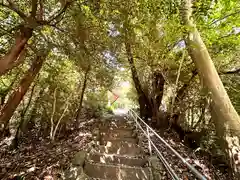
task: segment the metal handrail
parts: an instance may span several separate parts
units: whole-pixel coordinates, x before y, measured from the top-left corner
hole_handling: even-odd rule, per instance
[[[164,158],[162,154],[154,144],[150,138],[149,132],[148,135],[139,123],[138,122],[136,117],[136,119],[134,118],[135,121],[138,127],[142,130],[144,134],[147,138],[149,143],[149,151],[151,155],[151,145],[153,145],[153,146],[157,152],[159,157],[168,171],[172,177],[172,178],[176,180],[180,180],[179,178],[171,167],[167,162],[165,158]],[[148,127],[147,128],[148,130]]]
[[[149,144],[149,149],[151,152],[151,147],[152,145],[157,152],[159,156],[159,157],[170,174],[174,179],[179,179],[176,174],[167,162],[163,157],[158,149],[152,141],[150,137],[149,132],[147,134],[141,126],[138,121],[138,118],[146,127],[148,132],[150,130],[156,137],[172,151],[187,167],[194,173],[197,178],[203,180],[207,180],[207,178],[198,171],[190,164],[175,150],[161,137],[147,124],[140,118],[136,112],[131,109],[129,111],[131,114],[134,120],[138,126],[144,133],[144,135],[148,138]]]

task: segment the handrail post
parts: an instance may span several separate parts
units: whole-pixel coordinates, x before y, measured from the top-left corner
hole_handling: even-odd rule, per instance
[[[149,148],[149,152],[150,156],[152,155],[152,151],[151,142],[149,130],[148,126],[147,128],[147,135]]]

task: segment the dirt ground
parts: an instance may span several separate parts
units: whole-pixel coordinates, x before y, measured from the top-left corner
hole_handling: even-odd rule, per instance
[[[9,150],[9,145],[11,141],[11,138],[7,138],[2,141],[0,145],[0,179],[3,180],[17,179],[38,180],[40,179],[49,180],[61,179],[63,172],[68,166],[75,153],[78,151],[87,149],[88,145],[91,140],[91,132],[94,127],[94,124],[98,121],[93,119],[85,123],[80,124],[78,129],[72,131],[68,134],[63,135],[58,139],[54,142],[52,142],[48,139],[37,138],[27,139],[23,140],[18,149],[14,150]]]

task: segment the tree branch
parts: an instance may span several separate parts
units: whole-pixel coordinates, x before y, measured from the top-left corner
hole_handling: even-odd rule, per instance
[[[52,16],[47,20],[41,20],[43,19],[37,20],[37,23],[40,25],[48,25],[53,26],[57,24],[58,23],[60,22],[58,22],[53,24],[50,24],[50,23],[61,16],[67,9],[74,0],[70,2],[67,2],[64,7],[60,10],[59,11],[59,12]]]
[[[173,44],[169,45],[167,51],[169,52],[175,47],[182,41],[184,41],[184,39],[181,39],[177,41]]]
[[[56,26],[58,25],[52,24],[47,25],[56,29],[61,32],[66,33],[67,33],[67,31],[58,27]]]
[[[38,4],[38,0],[32,0],[32,6],[31,15],[32,17],[36,17],[36,15]]]
[[[43,0],[40,0],[39,5],[40,3],[39,16],[38,18],[42,21],[44,20],[44,11],[43,4]]]
[[[1,32],[0,37],[6,35],[6,34],[11,35],[12,35],[12,29],[8,30],[4,29],[5,28],[0,27],[0,32],[3,31],[6,33],[2,33]]]
[[[223,20],[231,16],[233,16],[240,13],[240,10],[239,10],[235,12],[227,15],[223,17],[213,21],[210,25],[210,26],[217,23],[218,22]]]
[[[218,38],[217,40],[221,40],[221,39],[233,36],[239,36],[240,34],[240,32],[236,33],[232,32],[233,33],[230,33],[224,36]]]
[[[240,68],[230,71],[225,71],[219,73],[221,74],[226,74],[224,75],[229,74],[239,74],[240,76]]]
[[[11,0],[7,0],[9,4],[10,5],[7,5],[2,2],[1,1],[0,6],[5,7],[17,13],[21,18],[25,20],[27,17],[24,13],[20,10],[19,9]]]
[[[56,15],[54,15],[48,19],[50,20],[46,21],[49,23],[61,16],[67,9],[73,1],[69,2],[66,2],[66,3],[62,9],[60,10],[59,11]]]
[[[3,31],[6,33],[4,34],[2,34],[1,32],[0,37],[7,34],[12,35],[14,31],[16,31],[20,29],[20,25],[18,25],[14,27],[8,30],[7,30],[0,26],[0,32]]]

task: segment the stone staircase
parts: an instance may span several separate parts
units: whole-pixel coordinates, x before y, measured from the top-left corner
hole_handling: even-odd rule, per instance
[[[152,168],[149,167],[149,157],[143,150],[140,146],[136,131],[134,129],[134,124],[133,124],[122,117],[115,117],[112,119],[108,119],[100,123],[98,128],[93,132],[95,141],[94,145],[91,149],[85,156],[84,162],[78,163],[82,166],[81,175],[71,179],[95,179],[118,180],[152,180],[153,178]],[[78,171],[79,174],[79,168]]]

